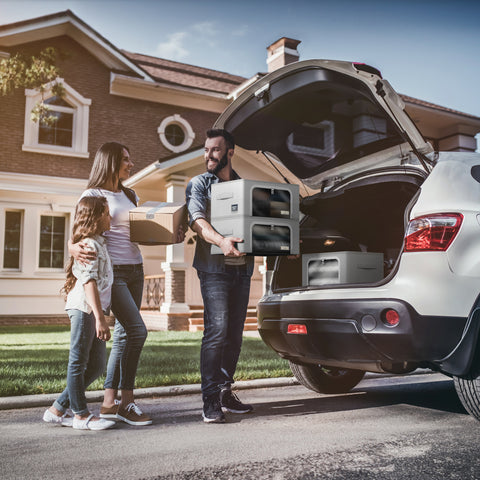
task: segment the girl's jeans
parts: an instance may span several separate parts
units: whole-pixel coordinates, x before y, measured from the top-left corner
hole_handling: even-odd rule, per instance
[[[245,267],[237,267],[226,267],[226,273],[214,273],[198,271],[204,307],[204,331],[201,348],[201,360],[200,365],[202,381],[201,387],[203,400],[218,395],[221,389],[231,387],[241,349],[243,330],[248,306],[251,277],[245,271]]]
[[[67,312],[71,322],[71,332],[70,349],[67,376],[67,387],[52,405],[63,414],[69,406],[76,415],[86,415],[89,411],[87,405],[85,394],[86,388],[95,380],[103,374],[105,366],[106,356],[106,343],[96,337],[96,325],[95,318],[93,313],[89,314],[76,309],[69,309]]]
[[[139,311],[142,299],[144,276],[142,263],[133,265],[114,265],[114,282],[112,286],[112,311],[116,318],[113,336],[113,343],[107,366],[107,373],[104,388],[126,390],[133,390],[139,358],[145,341],[147,337],[147,330]]]

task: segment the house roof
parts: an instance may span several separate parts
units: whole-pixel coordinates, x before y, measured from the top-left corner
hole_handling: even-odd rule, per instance
[[[480,117],[474,116],[474,115],[463,112],[446,107],[442,106],[412,97],[400,93],[400,97],[406,102],[418,106],[440,111],[447,112],[452,114],[459,115],[470,118],[476,120],[480,120]]]
[[[129,58],[145,71],[158,82],[167,83],[227,94],[233,90],[246,80],[246,78],[219,71],[191,65],[146,55],[126,51],[122,50],[123,54]]]
[[[65,35],[69,36],[77,41],[108,67],[114,70],[123,71],[153,82],[152,78],[134,62],[126,56],[115,46],[69,10],[5,25],[0,25],[0,47],[10,47],[27,43]]]
[[[111,69],[124,72],[152,83],[159,83],[187,88],[229,96],[233,98],[246,86],[266,74],[258,73],[249,79],[239,76],[219,71],[119,49],[75,15],[71,10],[61,12],[5,25],[0,25],[0,46],[8,47],[61,35],[68,35],[78,41]],[[470,119],[476,123],[480,121],[479,117],[401,94],[401,98],[412,107],[419,109],[425,109],[457,115]]]

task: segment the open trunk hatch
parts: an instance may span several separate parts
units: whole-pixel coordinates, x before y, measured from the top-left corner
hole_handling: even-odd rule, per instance
[[[390,85],[371,69],[346,62],[322,60],[310,60],[292,64],[273,72],[254,84],[229,106],[216,122],[215,127],[228,129],[234,136],[237,144],[245,149],[269,152],[307,185],[317,189],[331,182],[331,176],[344,178],[373,169],[413,164],[425,169],[424,160],[416,158],[432,151],[431,146],[424,139],[405,112],[403,102]],[[409,154],[414,151],[418,157]]]

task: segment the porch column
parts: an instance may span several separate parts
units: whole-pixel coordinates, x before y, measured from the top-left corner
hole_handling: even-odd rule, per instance
[[[185,302],[185,286],[186,270],[189,266],[185,263],[184,244],[167,245],[166,249],[166,261],[161,264],[162,269],[165,274],[165,299],[160,308],[161,320],[167,330],[188,330],[188,321],[190,314],[190,308]],[[185,190],[188,177],[180,175],[171,175],[167,180],[166,184],[167,194],[167,202],[185,202]]]

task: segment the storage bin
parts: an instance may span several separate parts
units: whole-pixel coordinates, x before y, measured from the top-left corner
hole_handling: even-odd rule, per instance
[[[302,284],[305,286],[317,286],[329,284],[370,283],[374,283],[382,280],[384,276],[383,265],[383,253],[343,251],[341,252],[317,253],[302,255]]]

